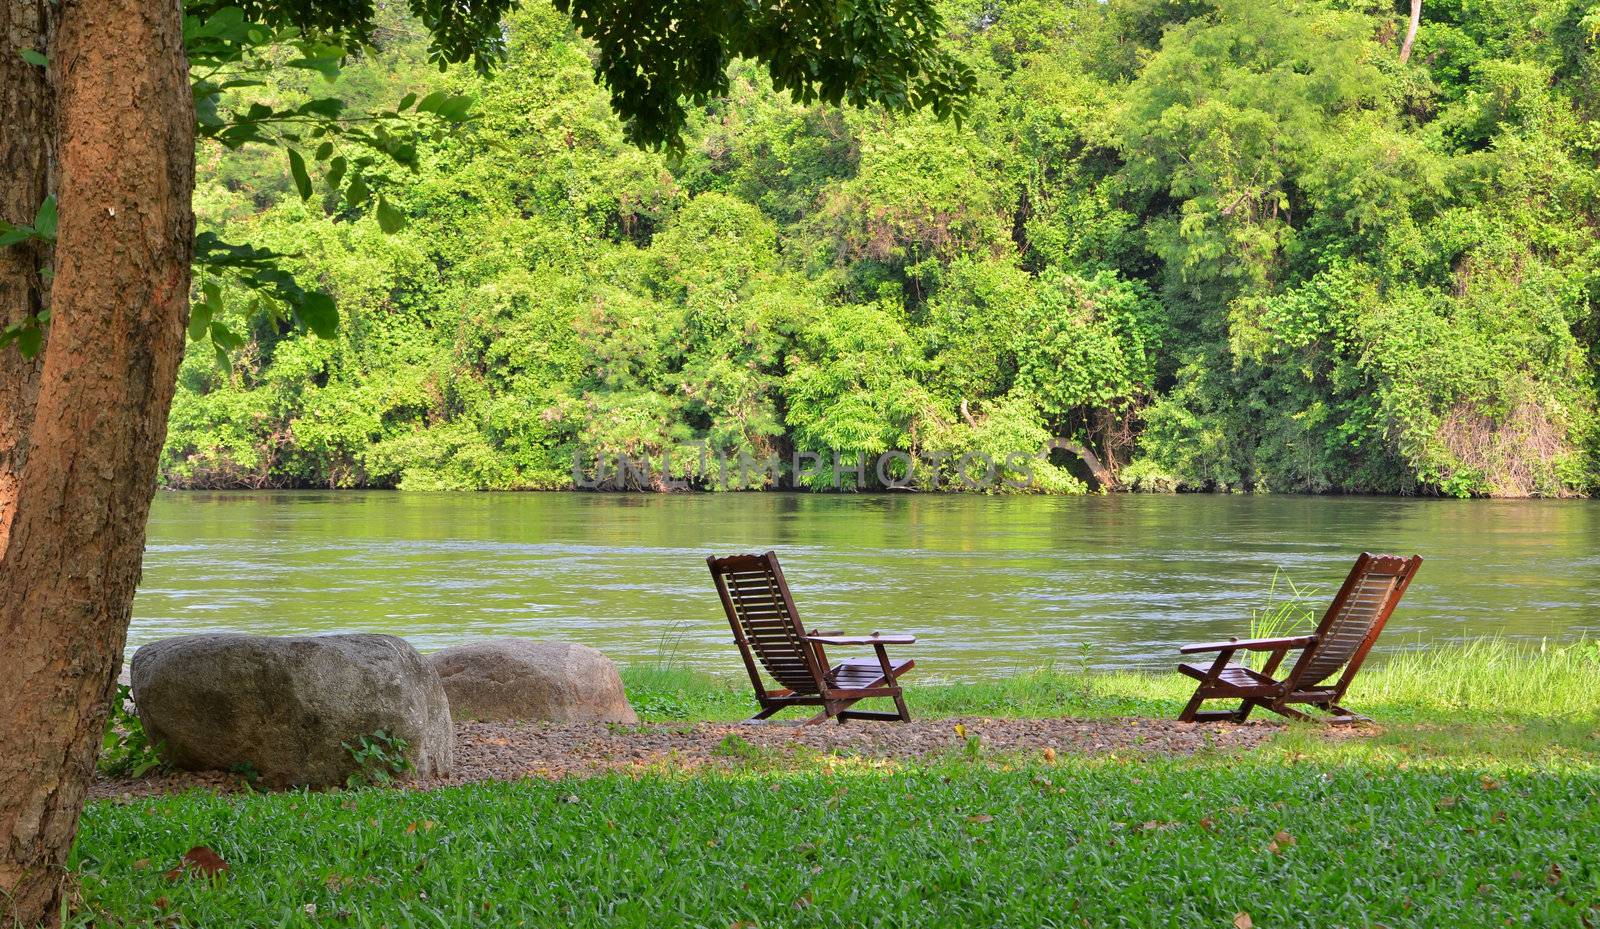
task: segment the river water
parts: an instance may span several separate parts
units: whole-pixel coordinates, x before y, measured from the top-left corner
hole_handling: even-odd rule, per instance
[[[741,668],[704,563],[705,555],[777,549],[807,627],[915,632],[921,640],[910,649],[926,679],[966,679],[1045,665],[1170,668],[1179,644],[1248,633],[1250,616],[1293,583],[1311,591],[1319,612],[1360,550],[1422,555],[1426,561],[1379,648],[1406,648],[1489,635],[1531,640],[1600,637],[1600,501],[1453,501],[1343,497],[1235,496],[984,497],[972,495],[620,494],[418,494],[383,492],[160,493],[154,504],[142,587],[135,604],[129,648],[166,636],[222,629],[270,634],[363,631],[399,633],[425,652],[481,636],[512,635],[586,642],[626,664],[664,660],[734,674]]]

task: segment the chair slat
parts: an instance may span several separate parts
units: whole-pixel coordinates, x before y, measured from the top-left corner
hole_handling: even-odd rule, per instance
[[[774,552],[706,559],[762,710],[754,719],[761,721],[786,706],[823,706],[823,714],[810,720],[883,718],[910,719],[896,679],[915,665],[909,659],[888,666],[883,644],[875,644],[879,659],[854,659],[829,670],[822,643],[807,639]],[[894,700],[899,713],[886,714],[847,710],[849,706],[866,697],[888,697]],[[769,693],[762,680],[762,671],[787,690]]]
[[[1292,703],[1313,704],[1333,714],[1334,721],[1345,722],[1362,718],[1338,705],[1351,681],[1406,590],[1423,559],[1364,553],[1359,557],[1307,645],[1305,639],[1259,640],[1238,647],[1276,648],[1261,673],[1229,662],[1237,648],[1225,643],[1185,648],[1185,653],[1218,650],[1218,658],[1210,665],[1182,664],[1179,671],[1200,681],[1193,696],[1179,717],[1185,721],[1226,717],[1242,723],[1256,705],[1290,717],[1310,718],[1287,705]],[[1201,713],[1199,708],[1207,699],[1239,699],[1242,703],[1237,711]],[[1280,680],[1272,677],[1287,651],[1305,645],[1291,672]]]

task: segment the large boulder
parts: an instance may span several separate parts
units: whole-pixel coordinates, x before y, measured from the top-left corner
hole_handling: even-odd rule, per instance
[[[457,720],[500,721],[609,722],[636,723],[639,719],[627,701],[617,667],[598,650],[582,645],[511,638],[485,640],[445,649],[428,656],[427,663],[437,672],[448,696],[451,712]]]
[[[253,770],[266,785],[341,785],[359,767],[343,743],[355,743],[380,731],[405,740],[413,775],[427,777],[448,774],[453,762],[453,728],[446,696],[437,675],[410,644],[395,636],[368,634],[280,637],[208,633],[168,639],[140,647],[132,658],[131,675],[134,700],[145,729],[168,764],[187,770]]]

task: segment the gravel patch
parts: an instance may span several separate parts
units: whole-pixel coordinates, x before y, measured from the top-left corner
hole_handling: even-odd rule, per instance
[[[681,726],[659,725],[623,727],[510,724],[458,724],[454,772],[444,784],[528,777],[586,776],[621,770],[664,768],[679,771],[760,761],[780,762],[824,753],[849,758],[911,762],[962,754],[973,737],[985,755],[1042,754],[1046,748],[1058,753],[1094,756],[1133,755],[1183,756],[1207,749],[1236,750],[1257,746],[1283,728],[1273,724],[1195,724],[1139,719],[1118,720],[953,718],[906,723],[859,721],[811,726],[704,723]]]
[[[1204,750],[1239,751],[1257,746],[1283,729],[1278,723],[1190,723],[1145,719],[1091,720],[1068,718],[1038,719],[951,718],[907,723],[856,721],[843,725],[650,724],[640,726],[456,723],[453,774],[409,786],[426,788],[487,781],[591,776],[618,771],[686,771],[732,767],[753,762],[778,765],[820,755],[904,763],[960,755],[974,737],[984,755],[1071,755],[1095,757],[1186,756]],[[96,780],[89,793],[93,799],[131,798],[200,789],[222,792],[244,789],[239,774],[204,772],[161,774],[136,780]]]

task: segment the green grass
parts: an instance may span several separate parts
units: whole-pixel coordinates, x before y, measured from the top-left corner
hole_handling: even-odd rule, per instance
[[[1600,641],[1530,647],[1487,638],[1462,646],[1409,650],[1394,648],[1374,655],[1355,680],[1346,704],[1381,722],[1459,724],[1465,722],[1533,722],[1555,719],[1582,720],[1600,718]],[[905,679],[907,700],[914,716],[933,717],[986,715],[1011,717],[1072,716],[1099,718],[1121,716],[1174,717],[1193,691],[1194,681],[1175,672],[1157,673],[1072,671],[1050,669],[979,683],[919,683],[914,673]],[[748,717],[757,708],[744,675],[717,677],[673,667],[643,666],[623,670],[629,698],[643,719],[655,721],[733,720]],[[802,711],[792,709],[785,716],[798,719]]]
[[[191,926],[713,926],[1229,926],[1242,910],[1259,926],[1582,926],[1600,919],[1600,777],[1591,766],[1532,772],[1473,768],[1405,769],[1362,763],[1287,763],[1259,754],[1240,761],[1065,763],[1011,767],[953,762],[894,771],[820,767],[788,772],[508,783],[421,793],[372,790],[323,795],[292,793],[238,799],[196,795],[89,808],[75,856],[82,901],[76,924],[151,925],[164,917]],[[199,843],[216,849],[232,869],[219,879],[162,877],[185,850]]]
[[[73,857],[80,882],[73,925],[493,927],[1127,926],[1228,927],[1245,911],[1256,927],[1600,927],[1600,650],[1591,643],[1539,650],[1492,643],[1395,655],[1364,671],[1352,702],[1387,725],[1376,737],[1329,739],[1322,729],[1296,725],[1253,752],[1178,760],[996,757],[980,749],[908,766],[808,751],[782,756],[730,739],[720,770],[483,785],[430,792],[379,790],[220,797],[203,793],[89,807]],[[984,684],[930,684],[911,689],[914,712],[923,715],[1172,715],[1190,686],[1178,676],[1047,671]],[[751,697],[739,682],[660,667],[625,671],[631,699],[647,720],[736,719],[749,713]],[[213,847],[231,866],[217,879],[163,876],[195,844]]]

